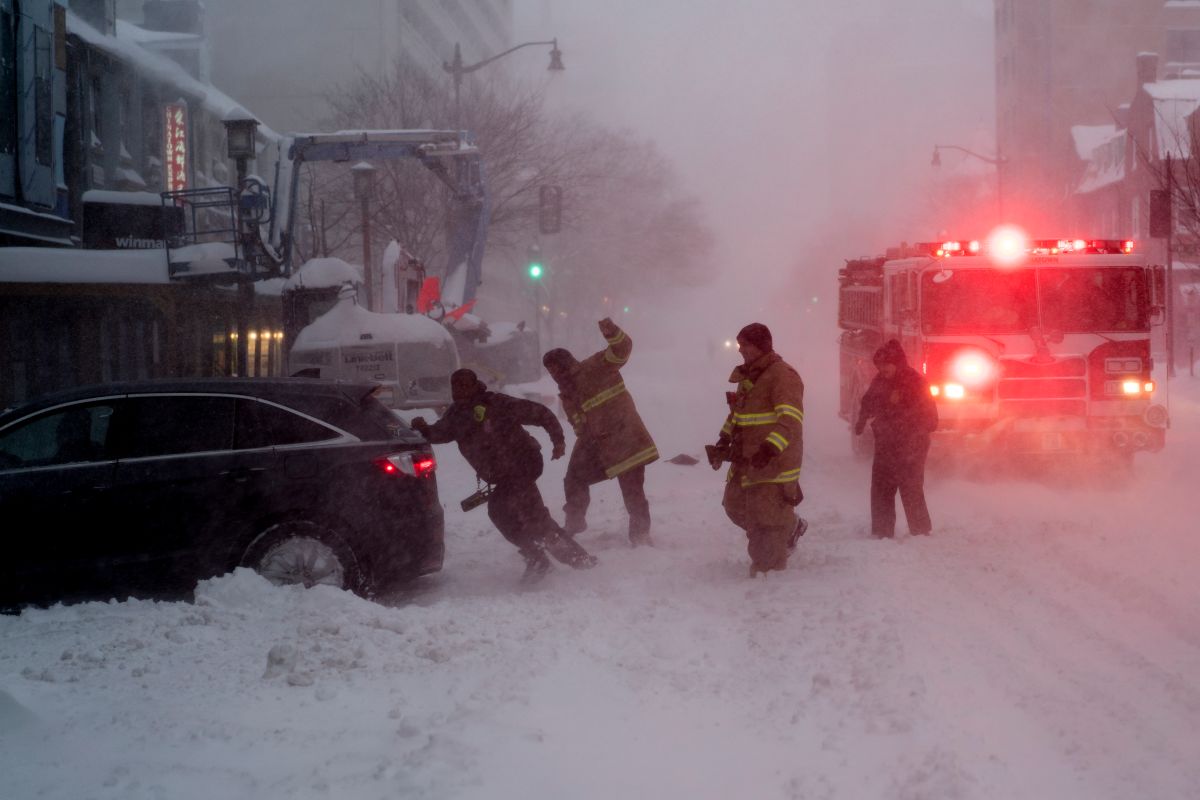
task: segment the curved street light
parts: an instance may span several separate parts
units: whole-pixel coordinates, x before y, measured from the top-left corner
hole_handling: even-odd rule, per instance
[[[443,69],[453,76],[454,85],[455,117],[454,121],[456,130],[461,128],[460,98],[460,88],[462,81],[462,77],[498,60],[503,57],[525,47],[551,45],[549,71],[563,71],[562,52],[558,47],[556,38],[548,41],[540,41],[523,43],[482,61],[469,65],[464,65],[462,58],[460,44],[456,41],[453,62],[443,62]]]
[[[997,222],[1002,224],[1004,215],[1002,173],[1002,166],[1008,163],[1008,159],[1002,155],[998,155],[994,158],[983,155],[963,147],[955,145],[941,145],[935,144],[931,161],[931,167],[941,167],[940,150],[945,149],[958,151],[992,165],[996,167],[997,189]]]

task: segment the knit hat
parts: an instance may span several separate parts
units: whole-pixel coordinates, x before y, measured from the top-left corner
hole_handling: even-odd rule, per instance
[[[873,356],[873,362],[877,368],[887,363],[894,364],[898,367],[907,365],[907,360],[901,345],[898,340],[890,339],[886,343],[876,350]]]
[[[486,387],[478,378],[475,372],[469,369],[463,368],[452,373],[450,378],[452,397],[455,401],[467,400],[486,391]]]
[[[773,342],[772,335],[769,329],[763,324],[755,322],[747,325],[738,332],[737,339],[752,345],[766,353],[773,352]]]
[[[556,367],[565,369],[569,369],[575,366],[577,362],[573,355],[567,350],[563,348],[554,348],[543,355],[543,364],[548,370]]]

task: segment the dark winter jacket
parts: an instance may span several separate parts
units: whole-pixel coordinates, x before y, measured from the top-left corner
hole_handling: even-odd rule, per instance
[[[876,375],[862,399],[857,424],[858,432],[870,419],[875,438],[876,452],[897,455],[922,453],[929,447],[930,435],[937,428],[938,418],[936,406],[924,377],[909,365],[898,341],[890,340],[875,353],[874,360],[877,367],[890,362],[896,365],[895,375],[889,379],[881,372]]]
[[[480,478],[490,484],[499,484],[516,479],[536,477],[542,470],[541,446],[522,426],[535,425],[545,429],[555,447],[564,446],[563,429],[552,411],[542,404],[494,392],[485,392],[467,401],[453,403],[439,420],[428,427],[427,437],[432,444],[456,442],[462,454]]]

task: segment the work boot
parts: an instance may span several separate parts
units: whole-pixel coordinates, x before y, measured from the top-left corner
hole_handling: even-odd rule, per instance
[[[808,522],[801,516],[798,520],[792,532],[789,537],[787,544],[787,552],[790,557],[795,552],[800,538],[803,537],[808,528]]]
[[[521,579],[522,583],[530,584],[540,581],[551,568],[551,563],[544,550],[532,547],[522,550],[522,554],[526,561],[526,569]]]
[[[562,536],[551,534],[545,538],[545,548],[557,561],[577,569],[584,569],[593,567],[598,563],[598,559],[591,555],[579,544],[569,536]]]

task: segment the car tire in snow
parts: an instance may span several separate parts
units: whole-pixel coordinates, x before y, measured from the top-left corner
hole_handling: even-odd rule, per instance
[[[273,525],[260,532],[247,548],[240,565],[252,568],[276,585],[302,585],[306,587],[328,585],[362,594],[366,593],[367,583],[354,553],[332,529],[318,522],[307,520],[288,520]]]

